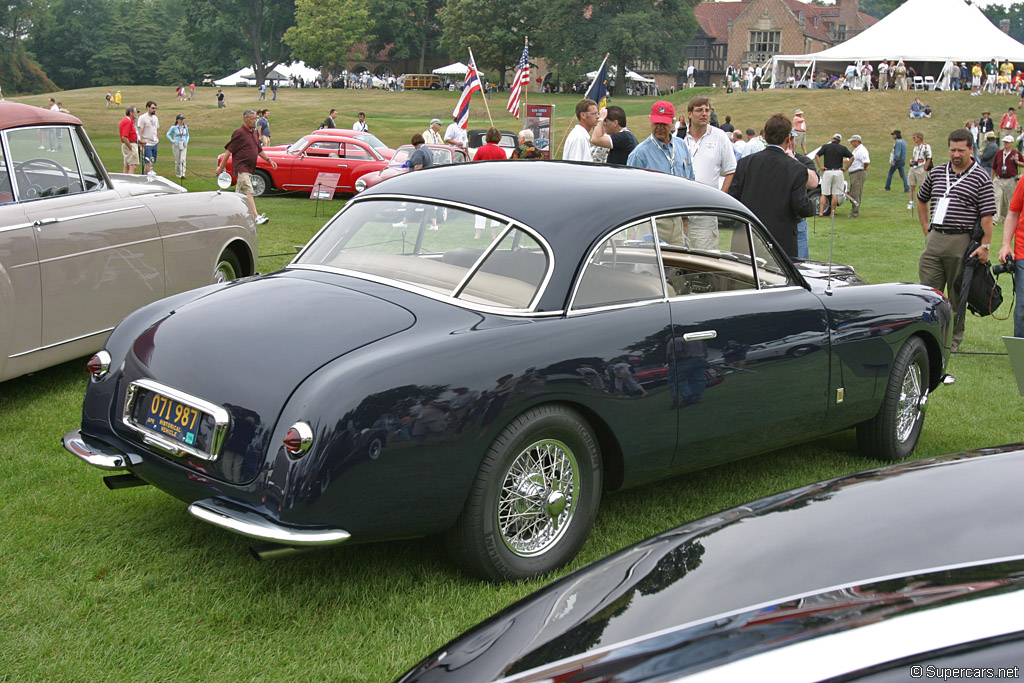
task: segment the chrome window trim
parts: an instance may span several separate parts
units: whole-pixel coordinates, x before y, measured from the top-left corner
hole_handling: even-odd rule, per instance
[[[644,218],[615,227],[601,237],[587,254],[583,262],[585,266],[573,284],[572,292],[568,308],[568,315],[579,313],[587,313],[602,310],[611,310],[668,301],[667,290],[667,285],[664,274],[664,265],[658,240],[654,240],[657,264],[661,271],[662,291],[662,297],[579,309],[574,307],[580,285],[593,257],[602,244],[609,239],[611,235],[634,226],[648,222],[652,231],[656,235],[655,215]]]
[[[227,430],[230,424],[230,416],[227,410],[220,406],[155,381],[147,379],[140,379],[131,382],[126,391],[122,415],[122,423],[130,429],[142,435],[145,443],[160,449],[174,456],[188,454],[200,459],[212,462],[217,460],[223,447]],[[213,417],[215,424],[209,452],[162,438],[156,433],[140,426],[131,420],[131,412],[139,389],[155,392]]]
[[[306,270],[347,276],[389,286],[418,295],[473,311],[510,317],[536,318],[557,317],[564,315],[564,311],[560,309],[553,311],[539,311],[488,306],[454,298],[407,282],[366,273],[359,271],[352,271],[336,267],[311,264],[289,264],[285,269],[294,270]]]
[[[306,244],[284,269],[299,268],[346,274],[389,285],[400,285],[433,298],[474,310],[505,315],[514,314],[534,313],[553,276],[556,263],[556,255],[547,240],[536,230],[510,217],[465,203],[444,201],[418,195],[376,194],[371,196],[358,195],[348,201]],[[452,208],[499,220],[506,226],[502,233],[492,241],[495,249],[508,231],[514,228],[522,230],[533,238],[544,252],[548,260],[547,269],[528,306],[524,308],[493,307],[479,304],[474,304],[455,298],[454,294],[442,295],[403,281],[334,267],[314,264],[302,264],[296,263],[332,223],[351,207],[366,202],[382,201],[419,202]],[[460,288],[477,273],[483,261],[482,257],[469,269]],[[545,318],[554,312],[543,312]],[[462,292],[458,286],[455,291]]]
[[[668,300],[664,298],[655,298],[646,300],[597,306],[581,309],[571,309],[566,313],[566,317],[575,317],[594,313],[607,311],[641,307],[668,303]]]
[[[678,632],[718,622],[725,623],[736,616],[790,602],[827,593],[854,588],[864,584],[873,584],[927,573],[931,574],[991,564],[1024,560],[1024,554],[928,568],[922,568],[825,587],[774,599],[673,626],[599,647],[496,680],[506,683],[525,680],[536,680],[538,675],[547,672],[556,673],[575,663],[585,663],[598,659],[601,655]],[[1017,609],[996,609],[989,613],[1003,615],[1010,627],[997,634],[1018,632],[1022,629],[1018,616],[1024,605],[1024,589],[1008,596],[1002,595],[987,596],[959,605],[990,601],[1006,600],[1009,596],[1016,601]],[[754,675],[745,677],[742,672],[732,671],[732,677],[712,678],[716,671],[728,668],[731,664],[724,664],[714,669],[691,673],[670,680],[717,681],[762,680],[766,671],[772,671],[762,663],[754,669]],[[991,620],[975,617],[954,617],[952,630],[982,629],[981,623]],[[907,616],[923,617],[922,627],[916,627],[917,632],[929,632],[932,628],[928,616],[937,610],[928,610]],[[801,652],[800,658],[804,661],[820,661],[815,652]],[[787,682],[798,683],[798,679],[793,678],[794,669],[784,668]],[[831,679],[839,674],[815,675],[807,681]],[[773,653],[769,652],[739,660],[737,664]],[[889,637],[898,642],[894,646],[902,646],[905,639]],[[822,640],[831,636],[826,635],[811,640]],[[854,645],[854,649],[862,649],[862,645]],[[936,646],[929,646],[928,651],[934,650]],[[861,626],[859,631],[869,627]],[[841,637],[843,632],[834,635]]]
[[[107,334],[115,328],[109,327],[68,339],[13,354],[9,355],[8,358],[15,358],[57,347],[66,344],[89,338],[96,335]]]

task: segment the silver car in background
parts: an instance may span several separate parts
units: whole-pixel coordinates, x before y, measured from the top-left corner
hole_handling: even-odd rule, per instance
[[[0,101],[0,382],[97,351],[115,324],[141,306],[175,293],[255,273],[258,253],[257,232],[240,194],[209,192],[188,193],[183,187],[161,177],[112,174],[106,172],[79,119],[70,115],[17,103]]]

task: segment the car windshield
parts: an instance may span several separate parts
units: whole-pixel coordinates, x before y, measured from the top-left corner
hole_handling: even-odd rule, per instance
[[[548,249],[525,228],[469,209],[448,207],[426,203],[381,199],[353,203],[330,222],[299,255],[290,267],[306,266],[336,268],[403,283],[428,292],[454,298],[465,303],[505,309],[529,309],[538,297],[551,263]]]
[[[413,149],[411,146],[402,146],[396,150],[395,154],[389,162],[389,167],[403,167],[408,159]]]
[[[307,137],[303,137],[288,146],[286,152],[292,155],[300,155],[310,143],[310,141]]]
[[[368,144],[375,149],[386,149],[389,147],[375,136],[369,133],[362,133],[364,134],[357,135],[356,138]]]

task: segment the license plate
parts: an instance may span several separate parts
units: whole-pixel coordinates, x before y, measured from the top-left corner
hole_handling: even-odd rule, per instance
[[[142,435],[146,443],[176,455],[189,454],[205,460],[215,460],[219,454],[228,425],[229,419],[227,411],[216,405],[150,380],[137,380],[129,385],[124,408],[124,424]]]

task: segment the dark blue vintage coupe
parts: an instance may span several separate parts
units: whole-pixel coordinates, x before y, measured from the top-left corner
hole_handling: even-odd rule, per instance
[[[725,194],[682,179],[641,170],[548,162],[494,162],[434,168],[398,177],[364,191],[327,224],[284,271],[184,293],[142,308],[123,321],[92,360],[81,428],[65,435],[65,448],[95,467],[128,472],[106,478],[111,487],[151,484],[187,502],[192,515],[281,549],[442,533],[458,564],[486,580],[520,579],[554,570],[573,558],[590,530],[601,494],[856,427],[859,446],[867,456],[891,461],[911,455],[920,434],[927,398],[944,376],[951,319],[949,303],[939,292],[918,284],[865,284],[847,267],[789,261],[750,212]],[[697,225],[706,233],[699,249],[689,237]]]

